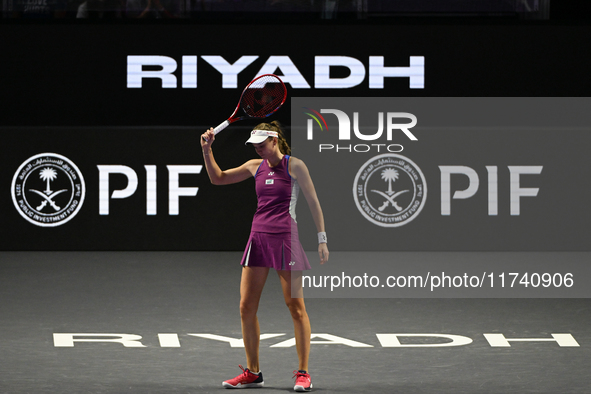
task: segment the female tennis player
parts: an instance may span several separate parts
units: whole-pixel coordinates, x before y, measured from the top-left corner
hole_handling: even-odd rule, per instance
[[[257,124],[246,143],[253,145],[261,159],[252,159],[238,167],[222,171],[214,159],[211,147],[216,137],[212,128],[202,135],[201,142],[206,169],[212,183],[218,185],[237,183],[254,176],[258,203],[251,229],[251,233],[241,261],[242,271],[240,290],[240,310],[242,330],[246,354],[247,368],[235,378],[222,382],[223,387],[232,388],[263,387],[264,383],[259,364],[259,352],[260,332],[257,314],[260,297],[270,269],[275,268],[281,283],[284,298],[293,319],[297,352],[299,361],[298,370],[294,371],[294,391],[311,391],[312,385],[308,369],[311,329],[303,298],[301,278],[302,271],[311,268],[299,240],[295,218],[295,204],[300,188],[306,198],[318,231],[320,264],[324,264],[328,259],[329,255],[322,211],[308,170],[303,161],[290,156],[290,149],[278,122]]]

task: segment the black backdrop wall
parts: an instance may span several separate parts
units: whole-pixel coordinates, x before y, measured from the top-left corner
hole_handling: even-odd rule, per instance
[[[252,182],[222,187],[211,187],[204,170],[199,145],[200,132],[223,121],[233,110],[242,87],[262,69],[279,65],[275,71],[294,82],[288,85],[290,97],[586,97],[591,90],[591,59],[586,55],[591,29],[583,25],[528,24],[510,25],[463,25],[307,24],[286,23],[249,25],[140,24],[0,24],[0,51],[4,54],[0,69],[2,113],[0,124],[3,137],[0,182],[1,221],[0,248],[4,250],[242,250],[256,204]],[[175,65],[176,88],[164,88],[160,78],[143,78],[141,88],[129,88],[129,65],[134,56],[158,56]],[[365,73],[359,84],[345,88],[318,88],[319,72],[315,66],[320,56],[349,61]],[[243,145],[252,122],[221,132],[215,146],[216,157],[223,167],[235,166],[256,155],[253,150]],[[370,88],[370,58],[384,58],[384,67],[409,67],[411,57],[424,57],[424,88],[410,88],[409,77],[386,77],[382,88]],[[67,158],[66,165],[77,167],[76,176],[84,179],[84,199],[71,207],[74,196],[69,192],[52,194],[76,184],[73,180],[58,191],[55,181],[69,177],[63,163],[53,163],[59,157]],[[212,65],[214,58],[234,65],[245,56],[253,56],[240,73],[235,70],[235,87],[223,88],[224,83],[232,85],[232,73],[226,69],[227,77]],[[36,177],[37,186],[22,184],[20,193],[39,195],[28,214],[19,208],[19,175],[31,181]],[[331,66],[329,78],[336,82],[350,77],[349,67]],[[72,212],[61,218],[47,219],[53,201],[60,209],[69,206]],[[275,117],[289,127],[291,98]],[[56,167],[54,179],[43,178],[32,170]],[[143,72],[158,71],[159,66],[143,66]],[[305,228],[313,241],[316,231]],[[301,215],[309,215],[304,201]],[[197,76],[194,83],[186,75]]]

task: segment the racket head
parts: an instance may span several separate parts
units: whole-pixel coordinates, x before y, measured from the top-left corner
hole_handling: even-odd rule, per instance
[[[263,74],[252,80],[243,91],[239,102],[239,106],[246,115],[240,118],[265,118],[276,112],[284,103],[287,97],[287,90],[285,85],[277,75],[271,74]]]

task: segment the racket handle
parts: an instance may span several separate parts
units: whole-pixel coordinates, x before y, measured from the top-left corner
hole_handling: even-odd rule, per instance
[[[230,123],[226,120],[216,127],[214,129],[214,135],[216,135],[228,126],[229,126]],[[204,137],[202,137],[204,141],[206,141],[208,140]]]
[[[214,134],[216,135],[227,127],[228,127],[230,123],[229,124],[228,120],[223,121],[221,124],[214,128]]]

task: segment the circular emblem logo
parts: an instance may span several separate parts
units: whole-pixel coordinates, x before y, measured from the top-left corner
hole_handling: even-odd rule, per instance
[[[359,170],[354,181],[353,192],[356,205],[364,217],[374,224],[385,227],[397,227],[406,224],[414,219],[421,211],[426,201],[427,187],[424,175],[416,164],[406,157],[396,154],[381,154],[367,161]]]
[[[54,153],[42,153],[34,156],[26,160],[18,169],[13,177],[11,190],[13,203],[20,215],[33,224],[44,227],[53,227],[61,225],[73,218],[79,211],[83,203],[85,195],[85,184],[82,174],[75,164],[65,157]]]

